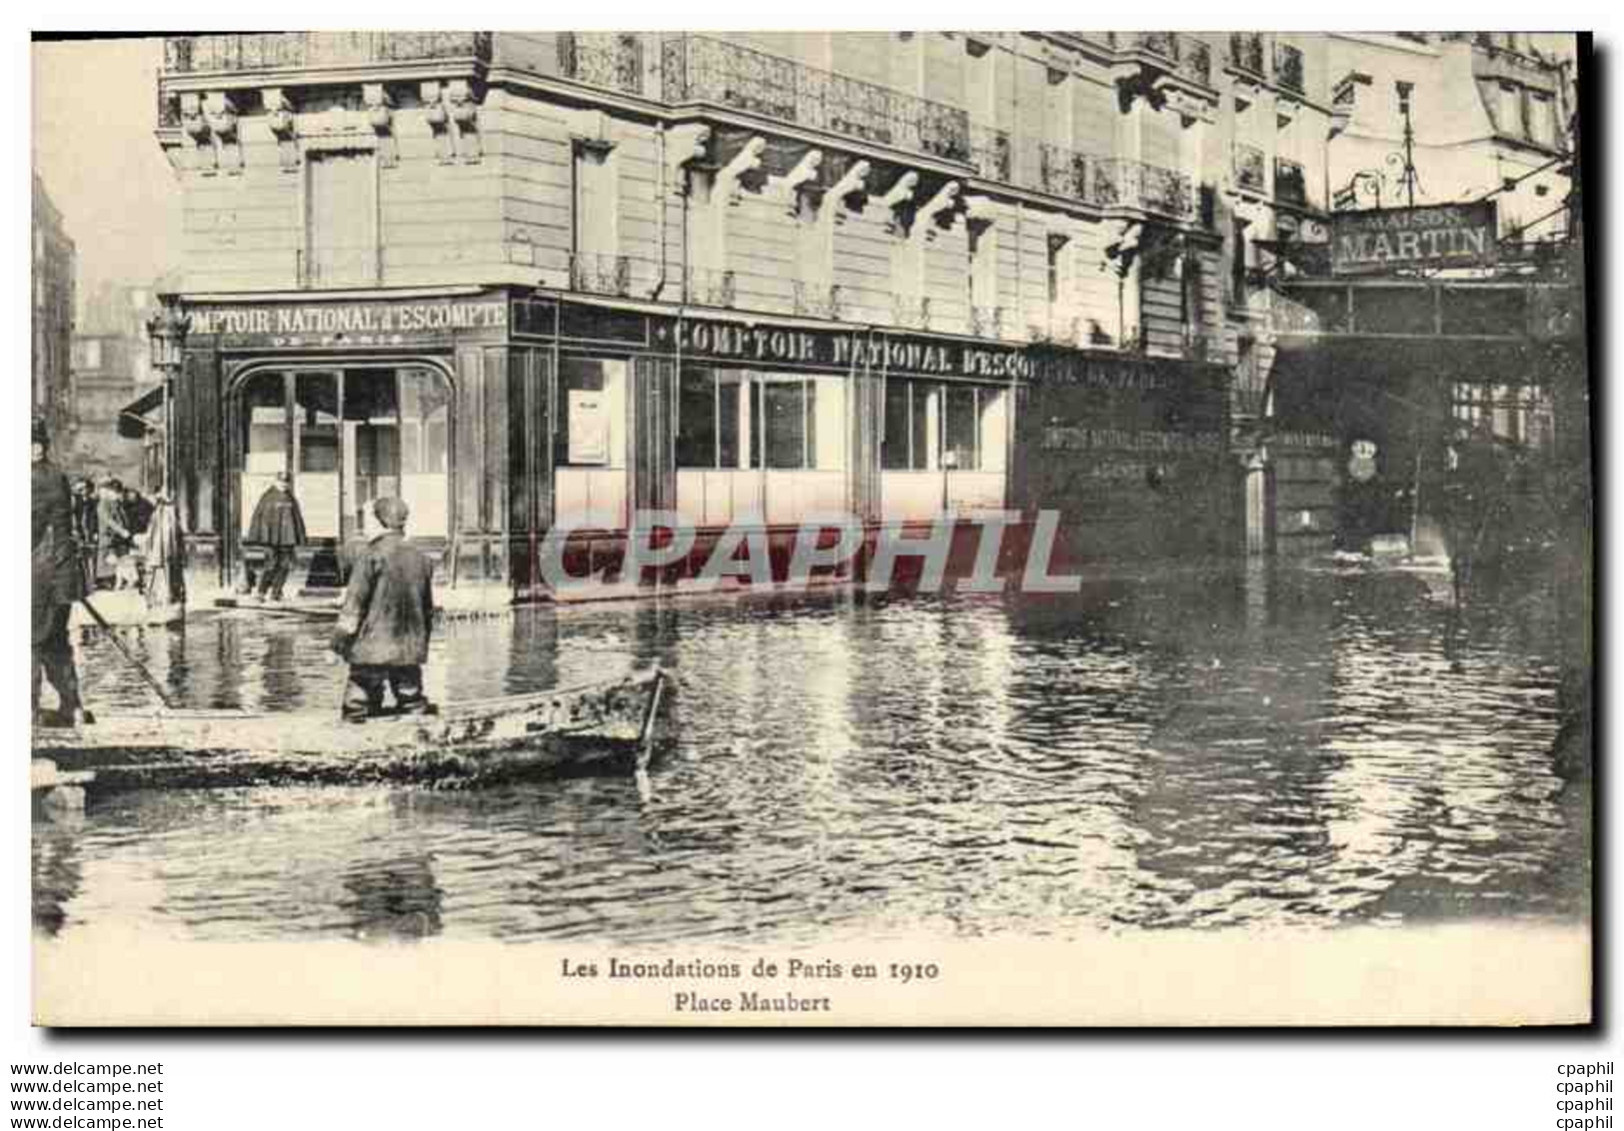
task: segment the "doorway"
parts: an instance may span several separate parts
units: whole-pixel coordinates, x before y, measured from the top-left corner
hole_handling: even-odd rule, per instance
[[[437,367],[426,365],[370,365],[258,370],[238,385],[236,401],[241,439],[237,467],[238,539],[247,533],[256,504],[280,472],[288,471],[314,553],[307,585],[335,584],[343,571],[323,553],[350,541],[370,539],[382,530],[372,511],[377,500],[390,495],[405,500],[410,512],[408,532],[416,540],[431,543],[448,539],[450,528],[450,383]]]

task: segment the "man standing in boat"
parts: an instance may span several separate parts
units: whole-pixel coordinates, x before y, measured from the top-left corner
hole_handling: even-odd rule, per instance
[[[385,685],[392,691],[397,711],[404,714],[435,714],[435,709],[423,695],[421,665],[426,661],[433,614],[432,561],[406,541],[404,530],[408,516],[407,505],[395,497],[383,497],[376,501],[373,512],[384,531],[372,539],[354,563],[333,641],[333,650],[350,664],[341,713],[346,721],[360,722],[381,712]]]
[[[94,721],[82,707],[68,626],[72,604],[83,595],[83,577],[74,538],[75,528],[73,494],[67,478],[48,458],[49,438],[43,420],[33,421],[31,505],[32,521],[32,646],[31,689],[34,721],[39,724],[66,726]],[[41,675],[49,679],[59,698],[57,714],[47,717],[40,712]]]
[[[296,549],[306,541],[306,529],[301,509],[290,488],[290,477],[286,471],[280,471],[259,500],[254,511],[245,543],[267,547],[269,560],[259,581],[258,596],[263,600],[268,594],[274,602],[282,602],[285,585],[293,564]]]

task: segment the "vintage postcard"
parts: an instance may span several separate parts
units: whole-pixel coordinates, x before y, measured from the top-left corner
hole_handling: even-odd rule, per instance
[[[1551,1025],[1592,1017],[1592,498],[1581,138],[1589,37],[1527,32],[577,32],[368,30],[157,35],[33,43],[32,824],[33,1021],[41,1025]]]

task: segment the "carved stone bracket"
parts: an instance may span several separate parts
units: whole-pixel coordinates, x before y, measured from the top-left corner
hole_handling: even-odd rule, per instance
[[[1303,106],[1295,99],[1282,95],[1277,99],[1276,108],[1276,119],[1278,128],[1286,128],[1296,119]]]
[[[384,167],[392,167],[398,164],[398,148],[394,133],[392,100],[382,83],[368,83],[362,85],[363,103],[366,108],[368,121],[377,138],[376,154],[380,165]]]
[[[718,206],[726,206],[736,199],[741,189],[740,178],[760,167],[762,163],[762,154],[767,146],[765,140],[759,136],[753,136],[716,175],[713,185],[712,203]]]
[[[266,112],[264,121],[277,142],[280,166],[284,170],[297,170],[300,162],[295,126],[296,121],[293,107],[282,88],[266,88],[261,91],[261,100]]]
[[[1140,252],[1144,231],[1143,223],[1136,219],[1115,219],[1107,222],[1101,269],[1111,271],[1124,278],[1131,269]]]
[[[424,120],[435,139],[437,159],[442,163],[449,163],[455,160],[455,144],[450,122],[449,109],[443,100],[443,84],[437,81],[430,81],[420,84],[420,96],[424,109]]]
[[[193,141],[193,169],[205,175],[212,175],[217,171],[218,159],[210,129],[205,117],[202,94],[187,92],[180,95],[180,108],[182,129]]]
[[[785,203],[789,214],[793,217],[799,215],[799,195],[804,186],[815,183],[823,158],[823,152],[817,148],[807,151],[792,169],[782,176],[768,176],[766,188],[767,194]]]
[[[924,240],[933,241],[940,230],[938,219],[944,212],[951,216],[961,191],[960,182],[948,182],[932,197],[916,211],[911,236],[917,239],[922,233]]]
[[[674,193],[682,195],[688,192],[688,167],[695,161],[704,159],[707,154],[712,131],[710,126],[696,123],[688,123],[671,128],[666,135],[666,161],[667,183],[671,185]]]
[[[849,198],[855,195],[868,195],[867,178],[871,170],[871,164],[866,160],[858,160],[851,164],[825,195],[825,201],[833,201],[833,207],[826,206],[821,214],[823,221],[831,223],[843,223],[850,206]]]
[[[1160,90],[1160,103],[1178,114],[1182,125],[1187,128],[1199,122],[1212,123],[1214,107],[1210,101],[1194,94],[1166,79],[1158,81],[1157,85]]]
[[[458,151],[465,162],[474,163],[482,159],[483,151],[478,114],[479,106],[474,90],[466,80],[454,80],[446,84],[446,97],[450,107],[450,115],[457,134],[456,142]]]
[[[435,137],[438,161],[452,164],[459,156],[466,162],[478,162],[483,157],[478,115],[479,106],[473,89],[466,80],[452,80],[447,82],[430,81],[420,84],[420,94],[424,109],[424,120]]]
[[[917,188],[919,177],[916,172],[906,171],[899,176],[890,189],[878,197],[878,203],[889,215],[888,227],[892,233],[906,236],[908,229],[904,218],[898,211],[911,203]]]
[[[242,169],[242,154],[238,128],[238,115],[234,104],[229,96],[222,92],[209,92],[203,98],[203,113],[217,150],[217,167],[230,174],[239,174]]]

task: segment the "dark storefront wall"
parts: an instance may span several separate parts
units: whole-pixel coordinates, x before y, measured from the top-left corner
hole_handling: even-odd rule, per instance
[[[1052,509],[1059,512],[1057,550],[1073,562],[1116,562],[1229,557],[1240,553],[1242,466],[1229,454],[1224,372],[1214,367],[1171,361],[1080,358],[1060,360],[1026,390],[1014,445],[1016,497],[1022,510]]]
[[[1315,458],[1315,473],[1330,476],[1326,488],[1334,498],[1338,545],[1359,550],[1377,533],[1409,534],[1418,514],[1424,520],[1437,514],[1447,478],[1450,447],[1479,417],[1508,444],[1547,450],[1552,426],[1548,396],[1556,378],[1544,348],[1537,343],[1509,340],[1364,338],[1360,339],[1283,339],[1274,376],[1275,431],[1283,433],[1320,433],[1335,439],[1335,451]],[[1377,447],[1368,481],[1353,476],[1353,445],[1361,440]],[[1284,504],[1277,510],[1282,529],[1290,523]]]

